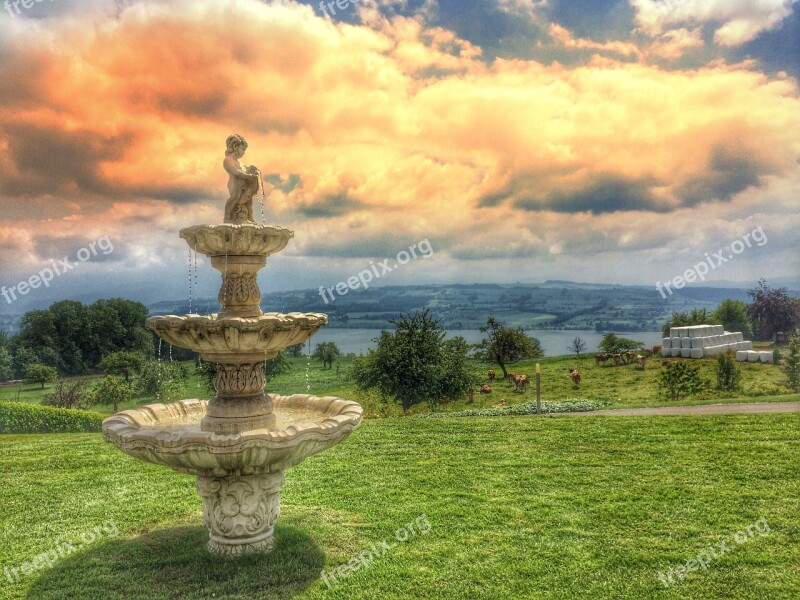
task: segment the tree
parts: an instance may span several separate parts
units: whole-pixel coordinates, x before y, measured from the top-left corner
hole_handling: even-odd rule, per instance
[[[729,299],[725,299],[720,304],[711,314],[711,318],[715,323],[722,324],[725,330],[731,332],[742,332],[745,339],[752,339],[752,327],[749,319],[747,315],[747,304],[739,300]]]
[[[277,356],[265,362],[265,377],[268,382],[276,376],[290,372],[292,368],[291,363],[287,360],[282,351],[278,352]]]
[[[45,383],[57,381],[58,379],[58,374],[57,369],[37,363],[32,363],[27,366],[25,372],[25,383],[36,383],[41,384],[41,389],[44,389]]]
[[[342,354],[334,342],[324,342],[319,344],[318,344],[314,351],[312,356],[317,360],[321,361],[324,367],[332,368],[333,362]]]
[[[25,372],[28,365],[34,363],[38,363],[38,358],[33,351],[25,347],[19,347],[12,353],[12,363],[13,377],[16,379],[23,379],[25,376]]]
[[[415,404],[426,402],[435,407],[442,398],[459,399],[474,385],[473,379],[467,375],[467,353],[470,347],[461,339],[445,340],[445,333],[439,322],[431,317],[427,309],[389,322],[395,325],[395,332],[382,331],[377,341],[377,349],[369,351],[368,355],[354,361],[351,372],[355,384],[360,390],[376,389],[383,398],[393,398],[401,405],[406,413]]]
[[[619,337],[612,333],[607,333],[604,336],[599,345],[601,351],[608,354],[618,354],[623,352],[635,350],[643,348],[644,344],[643,342],[626,338]]]
[[[800,392],[800,338],[797,336],[790,337],[789,350],[784,360],[784,364],[783,368],[784,372],[787,376],[787,386],[795,392]]]
[[[726,352],[726,353],[718,355],[717,360],[716,374],[717,382],[717,389],[722,391],[731,392],[738,391],[741,387],[741,372],[737,366],[732,352]]]
[[[502,370],[505,379],[508,375],[506,365],[524,359],[541,358],[544,354],[538,339],[526,335],[521,327],[516,329],[506,328],[493,317],[489,317],[486,325],[480,328],[481,332],[489,336],[474,346],[477,357],[498,364]]]
[[[6,347],[0,346],[0,382],[11,380],[14,376],[12,356]]]
[[[579,359],[581,354],[586,350],[587,346],[586,342],[581,339],[580,337],[576,337],[568,347],[569,352],[570,351],[575,353]]]
[[[45,396],[41,403],[42,405],[70,409],[78,409],[83,408],[93,402],[88,397],[87,381],[83,380],[79,380],[67,381],[62,379],[57,382],[53,393]]]
[[[304,348],[306,343],[301,343],[289,347],[284,350],[293,358],[297,358],[303,355]]]
[[[747,306],[747,314],[751,321],[756,339],[770,340],[779,332],[793,333],[797,328],[800,321],[800,312],[797,301],[789,296],[787,288],[771,288],[766,284],[766,280],[761,278],[757,287],[747,292],[753,302]]]
[[[113,412],[117,413],[119,405],[129,402],[132,398],[133,393],[130,384],[125,382],[121,377],[113,375],[105,377],[97,387],[93,391],[91,398],[92,403],[102,405],[113,404]]]
[[[672,313],[671,318],[666,321],[662,329],[662,337],[669,337],[671,327],[681,327],[701,325],[721,324],[713,318],[713,313],[709,313],[705,308],[695,308],[689,313],[677,311]]]
[[[123,377],[126,384],[130,383],[131,376],[137,374],[142,368],[146,362],[146,358],[144,354],[138,352],[124,351],[117,351],[109,354],[100,361],[99,368],[107,374],[116,375]]]
[[[167,361],[146,360],[136,379],[135,386],[138,390],[147,395],[153,395],[159,400],[167,400],[176,399],[184,390],[184,385],[189,374],[180,363]]]
[[[674,401],[678,401],[683,397],[691,395],[703,390],[706,384],[699,375],[699,367],[690,365],[686,362],[671,362],[661,371],[657,380],[668,398]]]

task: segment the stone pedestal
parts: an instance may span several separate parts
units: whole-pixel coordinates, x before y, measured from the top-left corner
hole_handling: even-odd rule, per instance
[[[198,492],[203,501],[204,511],[204,521],[209,533],[208,550],[216,555],[235,556],[252,553],[269,552],[273,547],[274,527],[280,512],[280,489],[284,481],[283,470],[272,473],[246,476],[212,477],[198,477],[196,484]]]

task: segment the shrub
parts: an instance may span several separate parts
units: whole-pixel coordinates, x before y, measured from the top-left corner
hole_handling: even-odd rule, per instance
[[[705,388],[705,383],[699,375],[699,367],[690,365],[685,362],[672,362],[659,374],[658,381],[668,399],[675,401],[679,400],[683,397],[695,394],[701,391]]]
[[[733,352],[727,352],[717,357],[716,377],[717,379],[717,389],[722,391],[731,392],[738,391],[741,387],[741,373],[735,362]]]
[[[787,377],[787,384],[789,388],[795,392],[800,392],[800,338],[793,336],[790,340],[789,350],[784,362],[783,370]]]
[[[55,408],[21,403],[7,402],[0,402],[0,434],[58,433],[100,432],[104,416],[97,413]]]
[[[773,363],[776,365],[781,365],[781,364],[783,360],[783,354],[778,347],[773,350]]]
[[[500,408],[492,408],[469,410],[450,413],[431,413],[415,415],[415,418],[474,417],[517,416],[533,415],[537,414],[536,401]],[[569,399],[555,402],[541,402],[541,408],[542,414],[548,414],[570,412],[587,412],[603,408],[602,404],[588,400],[578,399]]]

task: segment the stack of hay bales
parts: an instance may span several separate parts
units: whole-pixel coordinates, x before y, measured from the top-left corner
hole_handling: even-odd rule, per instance
[[[741,332],[725,332],[722,325],[696,325],[698,326],[674,327],[670,328],[670,337],[663,338],[662,356],[667,357],[700,358],[712,356],[731,351],[740,352],[752,351],[752,342],[744,340]]]
[[[773,352],[769,351],[740,350],[736,352],[736,359],[740,362],[750,362],[773,363],[774,361]]]

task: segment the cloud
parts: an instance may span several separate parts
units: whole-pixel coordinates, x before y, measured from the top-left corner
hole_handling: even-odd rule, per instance
[[[667,30],[686,25],[708,24],[714,28],[714,39],[716,43],[725,46],[737,46],[754,39],[761,33],[777,27],[792,11],[792,6],[798,0],[760,0],[756,2],[749,0],[629,0],[636,11],[636,21],[641,30],[652,36],[657,36]]]

